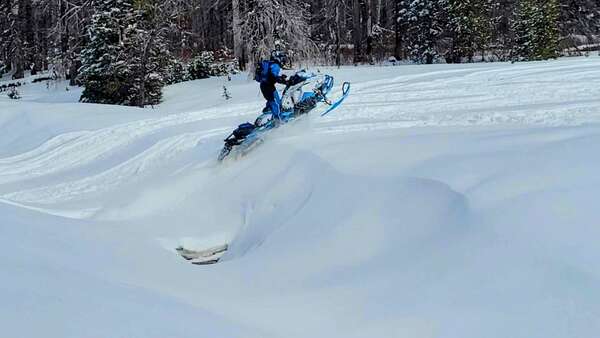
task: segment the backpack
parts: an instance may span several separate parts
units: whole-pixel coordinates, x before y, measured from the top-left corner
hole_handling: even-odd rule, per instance
[[[260,83],[265,82],[268,80],[270,69],[271,62],[266,60],[257,63],[255,67],[254,80]]]

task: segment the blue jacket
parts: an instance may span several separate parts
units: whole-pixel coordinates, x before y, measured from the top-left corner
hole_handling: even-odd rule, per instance
[[[286,78],[281,74],[281,66],[275,62],[265,60],[262,62],[263,66],[263,71],[261,75],[260,84],[261,82],[261,88],[271,88],[275,90],[275,83],[285,84],[287,83]]]

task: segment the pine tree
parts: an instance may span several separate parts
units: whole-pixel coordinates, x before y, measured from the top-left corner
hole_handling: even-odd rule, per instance
[[[515,34],[513,52],[513,59],[522,60],[543,60],[551,58],[556,58],[558,55],[558,41],[559,37],[558,24],[559,9],[558,8],[558,0],[520,0],[518,4],[513,25],[513,30]]]
[[[489,17],[491,6],[490,1],[486,0],[448,0],[447,6],[448,18],[448,30],[452,38],[452,43],[447,60],[456,63],[462,62],[462,58],[467,58],[470,63],[475,53],[484,50],[491,37],[491,27]]]
[[[89,42],[82,52],[82,66],[80,70],[80,77],[85,88],[80,99],[83,102],[115,104],[130,104],[129,99],[132,71],[128,66],[128,56],[126,52],[125,41],[126,37],[124,28],[135,25],[131,0],[96,0],[94,4],[96,11],[94,15],[88,32]]]
[[[540,60],[552,58],[557,58],[559,55],[559,40],[560,36],[558,24],[558,21],[560,13],[558,0],[544,0],[542,5],[542,20],[538,21],[537,31],[538,33],[536,41],[536,51],[534,55],[534,59]]]
[[[224,97],[226,101],[227,100],[231,99],[231,96],[226,86],[223,86],[223,90],[222,97]]]
[[[407,27],[406,32],[408,42],[407,46],[410,57],[417,62],[431,64],[439,55],[436,45],[439,38],[444,30],[444,24],[446,17],[444,9],[446,8],[446,0],[412,0],[410,1],[402,1],[404,8],[401,19]]]
[[[211,68],[214,63],[214,55],[212,52],[204,51],[198,56],[193,59],[190,63],[188,70],[188,79],[192,80],[208,78],[211,76]]]
[[[0,0],[0,13],[7,13],[4,15],[0,15],[0,77],[4,73],[10,71],[12,66],[11,61],[12,60],[11,49],[13,30],[11,30],[11,26],[13,28],[15,19],[12,10],[12,2],[9,0]]]
[[[133,16],[136,24],[128,26],[125,30],[127,53],[129,57],[129,66],[132,70],[133,78],[128,100],[129,104],[142,107],[146,105],[154,105],[159,103],[162,97],[162,88],[167,81],[166,71],[172,58],[168,50],[163,36],[166,18],[161,14],[158,0],[135,0]]]
[[[172,56],[168,61],[165,71],[166,75],[165,82],[168,85],[182,82],[188,80],[188,76],[186,67],[183,62]]]
[[[166,82],[164,73],[166,65],[165,57],[160,47],[164,47],[158,37],[153,36],[151,32],[131,27],[135,31],[126,33],[130,36],[128,40],[126,53],[129,57],[127,64],[132,76],[129,80],[131,85],[129,89],[127,99],[124,103],[130,105],[136,105],[142,107],[146,105],[154,105],[160,103],[162,96],[162,88]]]
[[[16,88],[17,87],[11,87],[7,95],[10,99],[16,100],[21,99],[21,98],[20,94]]]
[[[227,63],[237,58],[240,68],[267,55],[274,48],[286,49],[294,61],[327,63],[376,62],[393,55],[398,59],[409,57],[417,62],[432,63],[444,50],[447,62],[469,61],[478,53],[494,55],[497,60],[517,59],[526,60],[543,59],[556,56],[558,48],[574,51],[594,48],[600,35],[600,0],[285,0],[0,0],[0,73],[10,73],[16,78],[23,77],[29,69],[33,72],[50,70],[71,81],[71,85],[80,85],[79,79],[87,81],[82,101],[138,105],[155,104],[160,98],[162,84],[182,81],[188,69],[183,65],[204,51],[215,52],[216,62],[224,69]],[[223,61],[218,53],[223,50],[233,51]],[[210,68],[211,77],[216,72],[214,66]],[[79,68],[85,73],[78,76]]]
[[[81,97],[81,102],[105,103],[142,106],[160,103],[161,90],[165,82],[165,70],[168,65],[169,56],[161,34],[161,29],[157,27],[158,19],[153,11],[155,3],[151,1],[129,0],[98,0],[96,4],[97,12],[94,16],[89,31],[89,43],[82,52],[82,59],[81,76],[85,89]]]
[[[533,0],[520,0],[517,6],[514,16],[515,17],[512,23],[512,29],[514,33],[513,59],[526,59],[533,54],[533,28],[534,14],[535,12]]]
[[[28,0],[3,0],[0,4],[0,35],[0,48],[5,59],[3,69],[13,71],[13,79],[18,79],[23,78],[26,65],[32,43],[29,38],[32,38],[31,31],[30,17],[31,11],[31,2]]]

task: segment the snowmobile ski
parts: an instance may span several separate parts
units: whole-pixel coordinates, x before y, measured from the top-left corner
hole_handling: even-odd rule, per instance
[[[348,97],[350,90],[350,83],[348,82],[344,82],[342,86],[342,96],[338,98],[335,102],[331,103],[327,110],[322,113],[321,112],[321,116],[325,116],[326,115],[335,109]]]
[[[191,263],[197,265],[204,265],[217,263],[223,255],[228,249],[228,244],[224,244],[203,250],[192,250],[181,247],[177,247],[176,250],[183,258],[187,260]]]

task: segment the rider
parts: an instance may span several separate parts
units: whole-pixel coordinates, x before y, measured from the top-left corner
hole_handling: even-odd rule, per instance
[[[287,64],[288,60],[287,56],[284,51],[275,50],[271,52],[270,59],[262,61],[256,75],[256,80],[260,82],[260,88],[263,95],[267,101],[266,106],[263,112],[270,111],[274,118],[281,119],[281,112],[280,108],[281,104],[281,100],[274,84],[278,83],[287,85],[287,79],[286,75],[280,73],[283,66]]]

